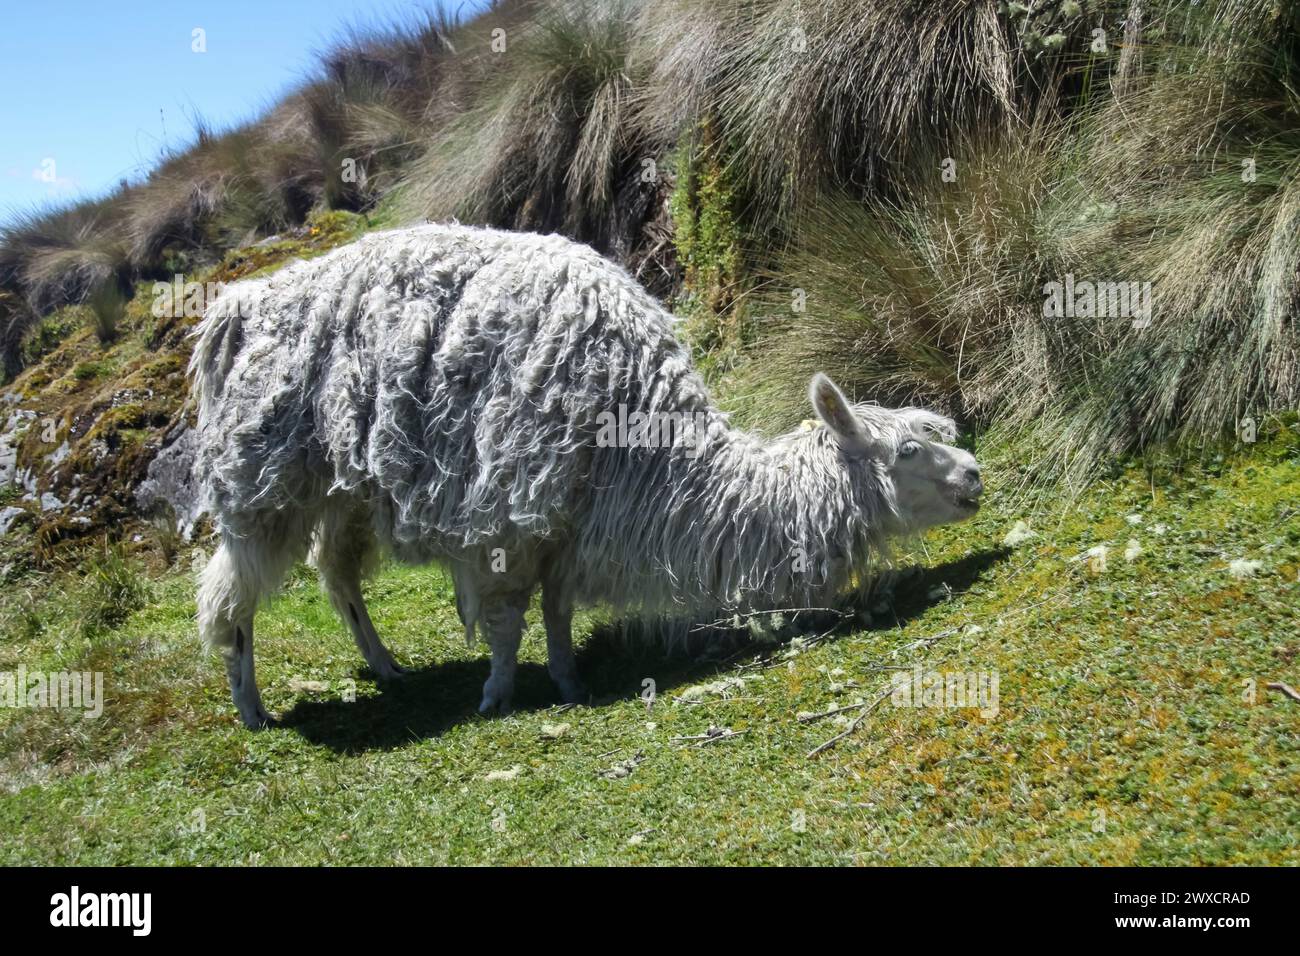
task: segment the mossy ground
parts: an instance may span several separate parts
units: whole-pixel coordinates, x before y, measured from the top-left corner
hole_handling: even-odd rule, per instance
[[[1300,684],[1300,441],[1285,429],[1222,463],[1173,471],[1131,468],[1075,501],[1029,515],[1013,509],[992,473],[990,503],[974,521],[931,534],[900,563],[920,565],[871,624],[807,645],[753,646],[719,660],[688,659],[614,641],[588,618],[580,628],[581,665],[597,704],[561,711],[544,670],[544,639],[535,613],[525,640],[516,715],[486,721],[473,713],[488,666],[482,647],[465,648],[445,578],[436,569],[388,568],[367,589],[377,626],[414,674],[393,686],[376,686],[308,571],[300,568],[257,624],[259,670],[267,705],[285,718],[280,728],[254,735],[238,727],[218,663],[196,647],[192,574],[182,570],[148,583],[141,608],[111,627],[78,626],[123,587],[120,581],[79,588],[54,578],[6,602],[0,668],[103,670],[109,704],[99,720],[48,710],[0,710],[0,863],[869,863],[1300,864],[1300,705],[1264,687],[1271,680]],[[917,664],[943,671],[985,671],[999,674],[998,713],[987,720],[972,709],[914,709],[885,700],[838,746],[810,759],[808,752],[844,728],[833,718],[801,723],[797,715],[875,699],[887,685],[889,669]],[[745,733],[701,747],[672,739],[702,734],[712,725]],[[744,679],[725,693],[685,689],[722,677]],[[1034,535],[1011,548],[1002,539],[1021,518]],[[659,698],[649,713],[639,695],[645,677],[656,681]],[[1253,576],[1233,576],[1232,560],[1259,561]],[[1081,555],[1100,544],[1109,548],[1104,569]]]

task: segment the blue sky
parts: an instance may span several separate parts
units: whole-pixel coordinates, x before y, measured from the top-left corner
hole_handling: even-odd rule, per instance
[[[101,195],[123,178],[138,179],[153,166],[164,148],[181,146],[193,140],[196,115],[218,130],[252,117],[312,73],[316,54],[349,26],[392,22],[410,17],[438,2],[339,0],[112,0],[7,0],[0,9],[0,146],[0,225],[16,210]],[[484,0],[448,0],[448,8],[472,11],[485,5]],[[207,52],[192,50],[194,29],[205,30]]]

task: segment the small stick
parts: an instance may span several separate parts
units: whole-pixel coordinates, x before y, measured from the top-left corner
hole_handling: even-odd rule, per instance
[[[696,742],[694,746],[700,746],[720,740],[728,739],[743,735],[746,731],[735,731],[728,729],[722,730],[710,727],[710,732],[700,735],[670,737],[670,742]]]
[[[926,638],[921,638],[905,646],[902,650],[909,650],[921,647],[928,648],[940,640],[944,638],[961,632],[965,626],[957,628],[950,629]]]
[[[890,687],[870,704],[862,705],[861,712],[844,731],[831,738],[812,750],[805,756],[809,759],[833,747],[841,740],[855,732],[861,725],[867,716],[884,700],[892,694],[894,688]]]
[[[853,613],[838,609],[823,607],[804,607],[800,608],[779,608],[767,610],[738,613],[730,617],[707,623],[697,625],[691,628],[691,632],[706,629],[724,627],[730,627],[732,621],[736,618],[746,619],[754,617],[776,614],[789,614],[795,617],[802,613],[813,612],[820,612],[836,614],[842,618],[852,617]]]
[[[805,714],[797,716],[797,721],[801,723],[810,723],[828,717],[849,711],[859,710],[866,705],[860,703],[836,707],[823,712]]]
[[[746,730],[736,731],[728,730],[721,734],[707,738],[698,742],[693,746],[700,747],[705,746],[712,743],[741,736],[745,734]]]
[[[1281,682],[1273,682],[1266,684],[1266,689],[1277,691],[1295,701],[1300,702],[1300,693],[1288,684]]]

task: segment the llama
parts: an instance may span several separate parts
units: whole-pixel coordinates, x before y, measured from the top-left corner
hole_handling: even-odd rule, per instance
[[[402,673],[377,633],[362,597],[361,580],[381,552],[403,562],[439,562],[450,570],[466,639],[482,634],[492,653],[480,711],[508,712],[526,607],[539,586],[551,675],[566,702],[586,701],[570,642],[573,608],[601,604],[630,613],[812,606],[843,592],[889,537],[964,519],[977,511],[982,485],[974,457],[953,446],[954,422],[930,411],[852,405],[826,375],[813,377],[809,398],[821,424],[767,442],[733,427],[712,403],[669,314],[622,269],[565,238],[447,225],[425,225],[369,235],[328,254],[225,289],[205,312],[190,369],[198,405],[198,468],[221,543],[202,574],[198,598],[200,635],[223,656],[239,716],[250,729],[271,724],[254,679],[253,623],[256,606],[309,549],[329,598],[378,679]],[[678,425],[674,441],[646,441],[646,423],[666,416]]]

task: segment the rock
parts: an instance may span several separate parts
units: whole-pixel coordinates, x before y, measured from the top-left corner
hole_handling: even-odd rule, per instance
[[[0,436],[0,487],[19,482],[17,463],[18,446],[29,422],[36,417],[34,412],[18,410],[9,415]]]
[[[25,509],[14,506],[9,506],[0,511],[0,534],[6,533],[16,518],[26,513]]]
[[[52,471],[70,455],[72,449],[66,438],[56,450],[46,457],[46,472]]]
[[[295,678],[290,681],[290,690],[295,693],[306,693],[319,694],[327,692],[329,688],[328,684],[324,682],[311,680],[303,680]]]
[[[1007,547],[1015,547],[1034,537],[1035,533],[1030,528],[1027,522],[1023,520],[1018,520],[1010,531],[1005,535],[1002,544]]]
[[[195,525],[204,512],[199,489],[193,473],[193,467],[197,454],[197,435],[193,429],[182,427],[170,434],[164,445],[150,463],[144,480],[140,483],[135,492],[136,502],[145,513],[156,512],[169,508],[175,517],[177,528],[189,541]]]

